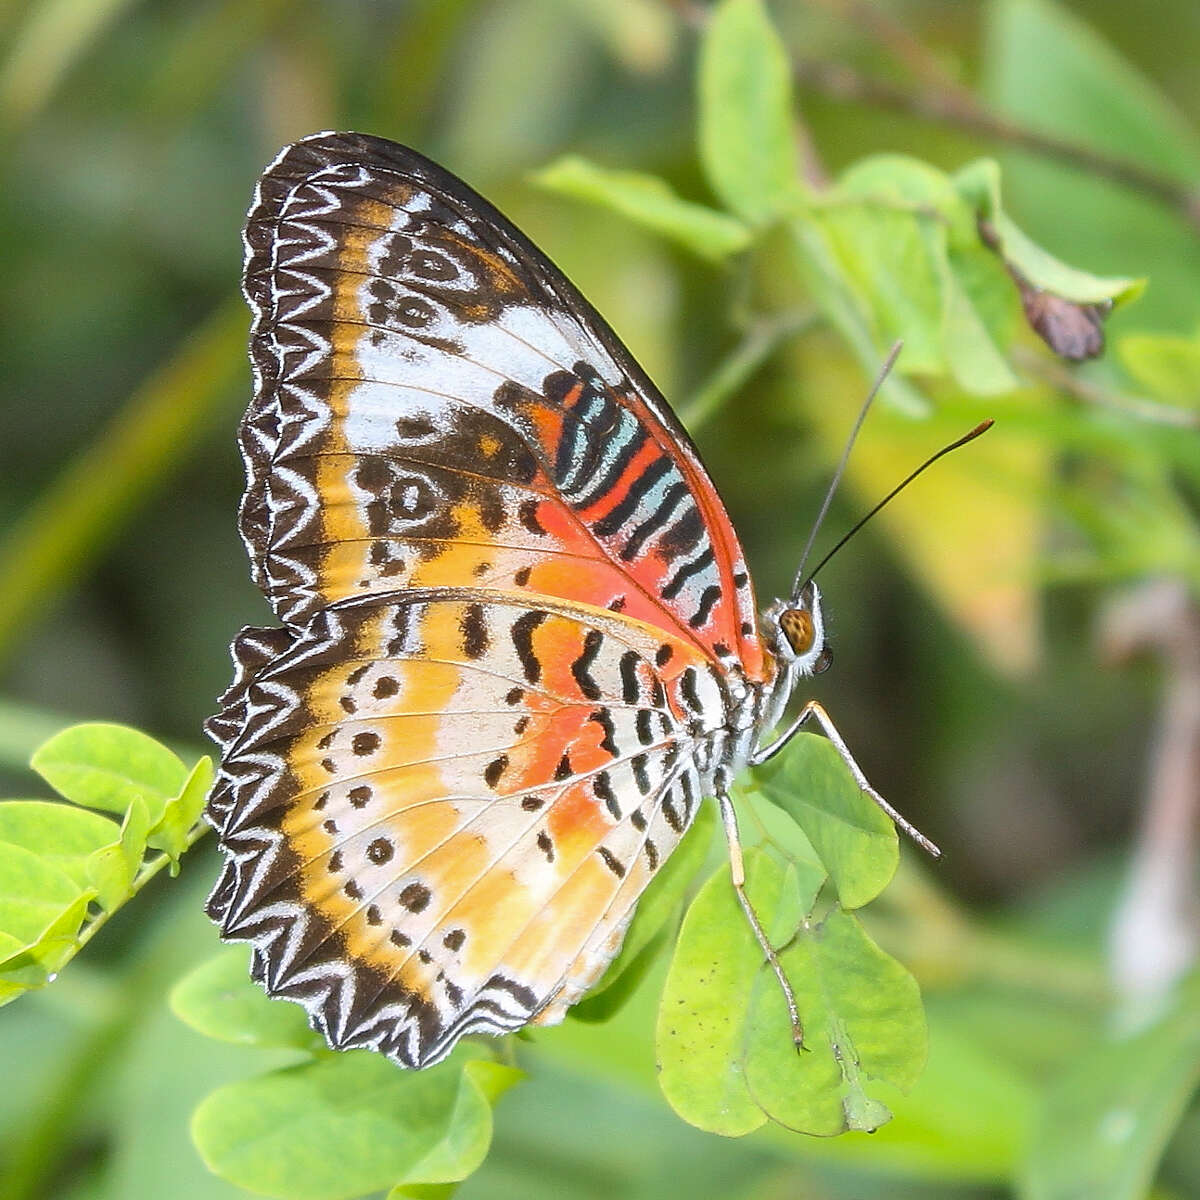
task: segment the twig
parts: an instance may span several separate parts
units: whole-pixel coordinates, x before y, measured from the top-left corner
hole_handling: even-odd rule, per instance
[[[815,313],[805,310],[783,313],[773,318],[760,318],[752,322],[738,346],[719,364],[682,409],[680,418],[693,434],[712,417],[732,395],[742,387],[786,339],[809,329],[819,319]]]
[[[977,106],[977,102],[969,90],[947,72],[932,51],[891,13],[870,0],[809,0],[819,4],[856,32],[865,32],[888,51],[929,89],[952,95],[964,106]]]
[[[1091,383],[1042,354],[1036,354],[1021,346],[1013,346],[1012,357],[1017,366],[1079,401],[1157,423],[1187,429],[1200,429],[1200,412],[1157,403],[1143,397],[1114,392]]]
[[[61,971],[70,959],[75,957],[109,920],[118,911],[135,896],[156,876],[173,861],[178,861],[164,851],[140,865],[131,883],[128,895],[115,908],[103,910],[86,923],[76,938],[75,947],[70,956],[57,970]],[[201,819],[186,834],[184,846],[179,857],[210,831],[208,824]]]
[[[972,99],[964,103],[959,93],[911,92],[865,76],[845,65],[801,60],[793,64],[798,85],[838,100],[861,103],[905,113],[921,119],[950,126],[1065,163],[1143,194],[1165,205],[1200,232],[1200,188],[1190,187],[1126,159],[1115,157],[1057,136],[1033,130],[982,108]]]

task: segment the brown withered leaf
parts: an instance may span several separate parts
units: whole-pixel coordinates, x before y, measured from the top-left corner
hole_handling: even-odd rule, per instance
[[[1074,301],[1034,285],[1004,253],[1002,243],[992,223],[979,217],[977,225],[981,240],[1002,259],[1019,292],[1024,313],[1029,325],[1056,354],[1069,361],[1078,362],[1099,356],[1105,349],[1104,322],[1113,306],[1111,301],[1092,303]]]

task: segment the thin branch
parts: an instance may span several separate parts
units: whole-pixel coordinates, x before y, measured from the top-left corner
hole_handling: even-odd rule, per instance
[[[156,876],[178,858],[174,859],[165,851],[143,862],[138,869],[131,883],[128,895],[115,908],[103,910],[86,923],[76,938],[76,944],[69,958],[58,968],[59,973],[70,959],[74,958],[108,921],[118,911],[131,900]],[[202,819],[189,829],[179,858],[209,832],[209,826]]]
[[[886,50],[930,90],[953,95],[964,107],[977,105],[975,97],[961,82],[950,75],[933,52],[890,12],[869,0],[809,0],[810,4],[818,4],[859,34],[864,32]]]
[[[1043,354],[1034,353],[1021,346],[1014,346],[1012,352],[1013,360],[1019,367],[1075,399],[1089,405],[1108,409],[1155,423],[1187,429],[1200,429],[1200,412],[1158,403],[1143,397],[1112,391],[1088,381]]]
[[[680,415],[685,425],[693,434],[713,416],[765,363],[784,341],[812,327],[818,319],[817,314],[804,310],[783,313],[773,318],[760,318],[752,322],[738,345],[715,369],[683,407]]]
[[[845,65],[812,61],[798,61],[793,64],[798,85],[834,99],[899,111],[923,120],[949,126],[1055,160],[1116,183],[1154,199],[1174,211],[1195,229],[1200,232],[1200,190],[1123,158],[1115,157],[1057,136],[1036,131],[984,109],[971,99],[964,101],[959,93],[913,92],[867,77]]]

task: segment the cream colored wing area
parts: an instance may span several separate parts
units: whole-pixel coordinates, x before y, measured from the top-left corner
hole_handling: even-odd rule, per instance
[[[436,1062],[468,1031],[506,1032],[532,1020],[557,1021],[615,955],[636,900],[687,829],[703,793],[696,746],[726,718],[718,703],[699,713],[683,702],[712,671],[690,643],[605,610],[457,590],[405,592],[331,607],[300,633],[248,631],[234,648],[243,668],[210,730],[223,744],[222,772],[209,809],[228,861],[209,906],[225,937],[252,943],[255,974],[271,993],[299,1000],[333,1045],[375,1047],[410,1067]]]

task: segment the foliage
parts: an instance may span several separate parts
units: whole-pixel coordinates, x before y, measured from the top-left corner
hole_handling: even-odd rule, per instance
[[[1186,1195],[1199,1189],[1200,994],[1194,972],[1141,996],[1111,970],[1103,935],[1121,896],[1125,830],[1153,705],[1152,679],[1103,675],[1083,624],[1110,585],[1167,573],[1200,592],[1196,497],[1200,492],[1200,280],[1194,200],[1200,137],[1165,92],[1194,109],[1200,98],[1162,66],[1191,34],[1084,4],[996,0],[941,27],[920,5],[783,5],[751,0],[672,6],[648,0],[421,0],[389,10],[308,0],[166,6],[18,0],[0,15],[0,118],[13,139],[4,238],[13,259],[5,471],[0,473],[0,640],[13,696],[40,697],[53,678],[62,710],[108,712],[187,737],[224,679],[220,645],[240,620],[256,620],[231,528],[238,484],[230,434],[245,392],[234,234],[254,175],[282,142],[321,127],[358,127],[408,140],[482,186],[580,281],[672,395],[710,462],[765,583],[790,578],[824,486],[868,379],[895,338],[906,347],[850,462],[836,516],[861,511],[924,454],[990,414],[997,428],[880,515],[891,557],[846,551],[822,575],[842,669],[841,723],[876,784],[941,835],[946,866],[917,867],[825,740],[804,734],[737,793],[752,895],[800,1001],[806,1049],[793,1050],[781,994],[736,905],[712,814],[703,815],[644,897],[619,957],[561,1028],[469,1044],[429,1072],[403,1073],[375,1055],[330,1053],[293,1005],[268,1000],[199,912],[213,866],[196,840],[212,765],[119,725],[66,725],[25,705],[0,707],[0,756],[24,794],[27,756],[61,799],[0,801],[0,1005],[0,1051],[11,1085],[0,1101],[0,1196],[36,1197],[449,1195],[545,1195],[778,1194],[977,1196],[1003,1186],[1030,1200]],[[879,118],[852,70],[821,92],[821,55],[912,77],[910,116]]]
[[[0,941],[0,1005],[51,981],[115,911],[130,900],[164,865],[177,872],[179,857],[199,836],[198,822],[213,776],[211,760],[202,757],[190,771],[176,755],[142,733],[122,726],[94,724],[67,729],[37,749],[32,767],[70,803],[13,799],[0,805]],[[120,825],[88,809],[118,813]],[[152,848],[162,853],[145,857]]]

